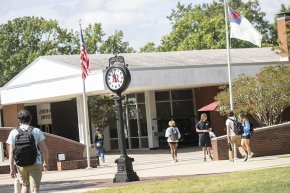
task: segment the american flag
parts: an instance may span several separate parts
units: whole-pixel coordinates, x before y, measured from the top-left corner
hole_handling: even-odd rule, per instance
[[[82,28],[80,28],[81,38],[80,56],[80,63],[82,71],[82,78],[85,79],[86,79],[86,76],[87,78],[89,71],[90,73],[90,62],[88,57],[87,50],[84,39],[82,31]]]

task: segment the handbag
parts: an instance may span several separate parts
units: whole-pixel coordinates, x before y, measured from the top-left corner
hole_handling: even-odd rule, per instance
[[[101,148],[103,145],[101,141],[97,141],[95,145],[96,147],[97,148]]]

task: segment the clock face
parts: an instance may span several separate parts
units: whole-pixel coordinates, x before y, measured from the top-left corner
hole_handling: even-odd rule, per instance
[[[119,68],[113,67],[109,69],[106,75],[106,79],[107,85],[111,90],[117,90],[121,88],[124,83],[124,74],[123,70],[122,70]]]

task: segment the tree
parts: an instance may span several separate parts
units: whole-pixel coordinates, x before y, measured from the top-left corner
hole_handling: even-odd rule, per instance
[[[104,33],[102,30],[102,27],[100,23],[97,23],[93,24],[89,24],[84,30],[85,41],[87,48],[88,53],[91,54],[96,54],[94,53],[98,52],[98,43],[102,43],[102,39],[105,34]]]
[[[225,33],[226,35],[224,16],[224,11],[223,0],[217,0],[212,3],[192,6],[192,4],[184,5],[178,3],[176,9],[172,10],[171,14],[167,17],[170,21],[172,25],[172,30],[168,35],[163,36],[156,51],[173,51],[190,50],[213,49],[222,49],[226,48],[226,40]],[[245,4],[242,0],[230,1],[230,6],[239,12],[251,22],[263,35],[263,40],[262,42],[264,46],[272,46],[273,42],[270,35],[271,26],[268,21],[264,21],[265,14],[261,9],[258,0],[249,1]],[[256,46],[246,41],[235,39],[231,39],[231,48],[244,48],[254,47]]]
[[[95,95],[97,96],[92,96],[88,97],[88,108],[90,120],[95,126],[100,128],[104,129],[110,125],[108,124],[112,121],[116,121],[116,116],[114,102],[113,98],[109,96],[103,95]]]
[[[38,57],[43,55],[64,54],[73,54],[79,52],[79,46],[78,40],[72,32],[69,32],[65,29],[61,29],[58,24],[55,20],[46,20],[42,18],[34,17],[24,17],[22,18],[17,18],[4,24],[0,25],[0,86],[2,86],[13,77]]]
[[[142,53],[143,52],[156,52],[157,50],[157,48],[156,48],[154,43],[152,42],[148,42],[144,47],[140,48],[140,52]]]
[[[242,113],[251,114],[258,123],[262,126],[272,125],[274,124],[281,123],[281,115],[285,108],[290,107],[290,67],[285,65],[281,65],[277,66],[271,66],[263,68],[255,77],[251,77],[243,74],[238,79],[234,81],[232,86],[234,102],[234,108],[236,113]],[[225,109],[229,109],[229,93],[228,88],[217,94],[215,99],[220,102],[219,110],[223,113]]]
[[[127,42],[123,42],[123,36],[124,36],[122,31],[115,31],[115,34],[108,37],[108,39],[106,40],[100,45],[99,52],[103,54],[106,53],[106,54],[119,53],[131,53],[135,52],[133,48],[129,46],[129,43]]]

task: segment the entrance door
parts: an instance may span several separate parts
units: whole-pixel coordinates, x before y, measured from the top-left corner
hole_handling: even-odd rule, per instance
[[[148,137],[146,117],[145,98],[144,93],[138,93],[136,94],[131,94],[126,96],[123,114],[124,122],[124,126],[126,141],[126,148],[131,149],[149,148],[148,141]],[[118,145],[117,126],[115,123],[111,123],[109,127],[110,127],[110,131],[111,149],[118,149]]]
[[[181,139],[179,144],[182,146],[193,146],[198,145],[198,137],[196,133],[194,128],[193,111],[193,98],[192,89],[187,89],[185,90],[158,91],[155,92],[156,107],[158,128],[158,132],[163,133],[163,135],[159,137],[159,141],[160,147],[168,147],[167,140],[164,135],[165,135],[165,131],[168,126],[168,122],[173,119],[176,123],[176,125],[179,129],[181,134]]]
[[[148,135],[147,128],[146,115],[145,98],[144,93],[138,93],[136,94],[131,94],[126,97],[127,102],[126,117],[127,121],[126,123],[128,143],[130,149],[148,148]]]

